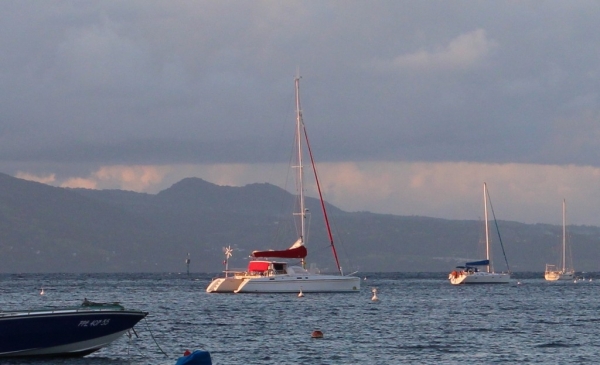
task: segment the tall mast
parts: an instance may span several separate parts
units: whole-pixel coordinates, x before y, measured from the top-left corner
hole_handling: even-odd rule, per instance
[[[485,224],[486,246],[486,259],[488,260],[487,271],[488,272],[490,272],[490,267],[489,262],[490,258],[489,247],[489,232],[488,221],[487,200],[487,189],[485,181],[483,186],[484,198],[484,214]]]
[[[563,242],[562,263],[562,272],[565,273],[566,267],[566,203],[564,198],[563,200]]]
[[[305,236],[305,221],[306,215],[304,198],[303,175],[302,145],[301,139],[302,133],[301,127],[302,117],[300,104],[299,85],[300,76],[298,74],[295,79],[296,116],[296,132],[297,154],[297,181],[299,193],[299,212],[295,214],[300,215],[300,239],[304,244]],[[302,266],[305,267],[305,261],[303,257],[302,262]]]
[[[298,153],[299,157],[299,175],[300,187],[302,187],[303,176],[302,159],[302,151],[300,139],[302,135],[304,136],[315,180],[327,231],[338,272],[343,276],[343,272],[339,261],[335,247],[323,196],[319,181],[315,163],[305,126],[303,122],[300,105],[299,96],[299,76],[295,78],[296,84],[296,93],[297,115],[297,131],[296,133],[299,139],[298,143],[299,147]],[[302,221],[301,226],[302,236],[304,236],[304,226],[305,214],[303,189],[301,189],[300,201]],[[303,258],[302,259],[303,267],[305,263]]]

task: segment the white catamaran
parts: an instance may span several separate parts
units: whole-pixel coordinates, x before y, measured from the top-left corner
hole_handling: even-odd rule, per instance
[[[225,277],[214,279],[207,288],[206,292],[227,293],[286,293],[335,292],[358,292],[360,288],[360,278],[353,276],[344,276],[340,266],[334,244],[314,162],[301,112],[299,92],[299,77],[295,77],[296,118],[296,156],[297,160],[295,165],[299,204],[299,211],[293,214],[298,217],[300,229],[299,236],[295,243],[289,248],[285,250],[254,251],[252,254],[253,260],[249,262],[247,271],[241,272],[230,272],[226,269]],[[308,211],[305,207],[303,179],[303,138],[306,143],[306,148],[309,155],[324,216],[328,235],[333,253],[339,273],[339,275],[324,275],[305,269],[305,259],[307,255],[307,250],[305,244],[307,238],[305,223]],[[271,259],[301,259],[301,264],[297,266],[290,266],[287,262]]]
[[[562,268],[558,269],[556,265],[546,264],[545,275],[545,279],[549,281],[566,280],[574,280],[574,272],[573,268],[567,269],[566,262],[566,202],[563,198],[563,228],[562,251]]]
[[[459,266],[449,274],[450,283],[454,285],[465,284],[485,284],[508,283],[510,282],[510,273],[496,273],[491,269],[490,254],[489,232],[488,215],[487,202],[489,198],[486,183],[483,184],[484,200],[484,213],[485,225],[486,247],[486,259],[472,262],[468,262],[463,266]],[[486,271],[480,271],[479,267],[486,266]]]

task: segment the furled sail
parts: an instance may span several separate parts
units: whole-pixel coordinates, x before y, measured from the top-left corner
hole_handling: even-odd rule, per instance
[[[490,261],[488,260],[479,260],[481,261],[468,262],[467,261],[466,266],[486,266],[490,264]]]
[[[290,248],[285,250],[281,250],[253,251],[251,255],[252,257],[269,258],[293,258],[302,259],[307,256],[307,250],[303,242],[302,238],[299,238]]]

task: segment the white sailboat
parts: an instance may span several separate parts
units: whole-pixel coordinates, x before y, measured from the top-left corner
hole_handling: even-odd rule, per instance
[[[485,232],[486,244],[486,259],[472,262],[468,262],[463,266],[459,266],[449,274],[450,283],[454,285],[467,284],[485,284],[510,283],[510,273],[496,273],[491,269],[488,215],[487,202],[489,198],[485,181],[483,185],[484,201]],[[486,271],[481,271],[478,269],[483,266],[486,266]]]
[[[298,186],[299,211],[293,214],[300,219],[300,230],[298,239],[289,249],[277,251],[272,250],[262,251],[256,251],[252,253],[253,260],[249,262],[247,270],[243,272],[234,272],[229,276],[214,279],[207,288],[206,292],[225,293],[267,293],[358,292],[360,288],[360,278],[353,276],[345,276],[340,267],[331,232],[309,142],[307,137],[300,106],[299,87],[299,77],[295,77],[296,123],[296,178]],[[305,207],[303,172],[303,139],[305,140],[312,166],[333,254],[339,271],[339,275],[326,275],[310,271],[305,269],[305,259],[307,255],[306,242],[306,220],[308,211]],[[300,259],[302,264],[293,266],[283,261],[275,261],[271,259]]]
[[[561,269],[557,269],[556,265],[546,264],[545,275],[545,279],[549,281],[568,280],[574,280],[574,269],[567,269],[566,264],[566,202],[563,198],[563,228],[562,251],[562,265]]]

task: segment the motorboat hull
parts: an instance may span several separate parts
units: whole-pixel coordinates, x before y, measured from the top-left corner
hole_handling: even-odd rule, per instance
[[[147,312],[107,308],[103,309],[89,309],[79,308],[0,312],[0,357],[49,356],[66,356],[71,357],[84,356],[100,349],[118,338],[130,329],[148,314]]]

